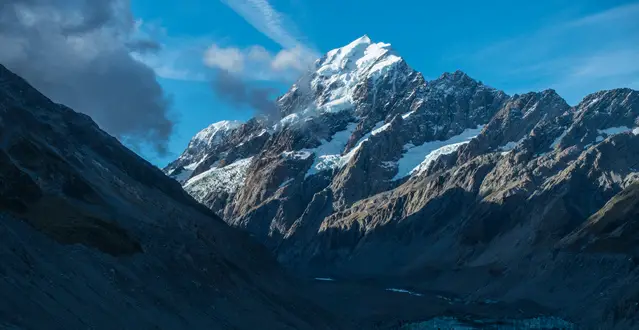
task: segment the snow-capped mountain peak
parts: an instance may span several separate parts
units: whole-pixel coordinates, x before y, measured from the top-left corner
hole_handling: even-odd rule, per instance
[[[234,121],[224,120],[212,124],[207,127],[196,134],[190,142],[196,144],[200,143],[204,143],[210,145],[218,141],[224,136],[234,129],[238,128],[243,122],[238,121]]]
[[[212,124],[197,133],[191,140],[185,151],[181,154],[179,158],[167,166],[165,172],[177,179],[181,183],[185,182],[189,177],[195,173],[197,168],[210,157],[210,154],[215,151],[228,140],[236,130],[242,127],[243,123],[239,121],[234,121],[224,120]]]
[[[365,35],[343,47],[331,50],[321,59],[317,63],[317,79],[321,79],[334,78],[344,80],[352,80],[352,78],[366,78],[371,76],[389,66],[402,60],[392,49],[390,44],[381,42],[377,43],[373,43],[369,37]]]
[[[331,50],[315,63],[315,71],[309,73],[303,77],[283,96],[278,101],[284,117],[283,123],[287,124],[298,122],[300,118],[307,118],[318,114],[330,112],[334,113],[354,108],[356,90],[360,87],[370,83],[375,85],[384,78],[394,81],[404,80],[413,70],[408,67],[400,56],[392,49],[390,44],[381,42],[375,43],[366,35],[342,47]]]

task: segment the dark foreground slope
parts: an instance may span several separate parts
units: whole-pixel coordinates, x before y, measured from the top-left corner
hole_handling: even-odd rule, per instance
[[[331,317],[301,296],[303,291],[285,276],[267,251],[242,232],[231,228],[185,193],[177,183],[124,147],[115,139],[102,131],[90,118],[50,101],[17,76],[0,65],[0,298],[0,328],[46,329],[335,329],[340,327]]]

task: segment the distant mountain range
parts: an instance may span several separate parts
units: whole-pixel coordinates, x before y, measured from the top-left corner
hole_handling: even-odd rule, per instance
[[[274,252],[281,263],[299,275],[343,279],[393,279],[415,290],[440,290],[471,299],[511,302],[529,301],[585,327],[632,328],[639,326],[638,212],[639,144],[639,92],[629,89],[607,90],[588,95],[577,106],[570,106],[553,90],[511,96],[475,80],[459,70],[428,82],[405,62],[387,43],[374,43],[366,36],[329,52],[316,62],[314,69],[301,77],[277,102],[282,118],[275,123],[257,118],[244,122],[217,122],[195,136],[183,154],[163,170],[182,184],[187,192],[233,226],[247,230]]]
[[[282,118],[254,118],[245,123],[227,121],[214,124],[196,135],[185,152],[162,172],[104,132],[88,117],[50,100],[0,64],[0,329],[422,329],[441,328],[634,329],[639,327],[639,121],[639,92],[628,89],[600,91],[571,107],[553,90],[509,96],[458,71],[428,82],[387,45],[364,37],[328,53],[276,102]]]

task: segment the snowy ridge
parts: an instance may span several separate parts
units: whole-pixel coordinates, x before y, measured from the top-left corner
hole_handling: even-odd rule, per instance
[[[368,36],[364,36],[343,47],[331,50],[321,59],[316,62],[316,71],[311,75],[310,88],[315,94],[314,100],[301,109],[284,117],[275,128],[279,128],[301,122],[308,118],[329,112],[338,112],[354,108],[354,91],[358,85],[372,80],[373,83],[393,70],[397,64],[402,63],[402,58],[395,54],[389,43],[373,43]],[[299,89],[295,85],[284,98],[288,97]],[[394,80],[401,77],[394,76]]]
[[[231,121],[226,120],[214,123],[199,132],[192,138],[191,143],[204,143],[208,145],[212,145],[219,141],[231,131],[241,126],[242,122],[238,121]]]
[[[210,149],[223,142],[225,138],[229,136],[233,131],[241,126],[243,122],[237,121],[231,121],[225,120],[210,125],[196,134],[190,141],[185,150],[176,161],[180,164],[187,164],[182,166],[184,168],[172,168],[167,174],[183,184],[198,166],[205,160]]]
[[[200,174],[189,179],[184,185],[184,189],[198,201],[203,201],[210,192],[220,192],[233,193],[237,191],[244,183],[245,178],[253,157],[239,160],[222,168],[214,167]]]

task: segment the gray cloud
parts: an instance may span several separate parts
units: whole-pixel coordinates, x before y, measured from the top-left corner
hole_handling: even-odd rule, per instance
[[[135,52],[142,54],[151,53],[156,53],[162,50],[162,45],[156,41],[148,39],[140,39],[136,40],[128,41],[126,45],[130,51]]]
[[[102,128],[133,146],[152,145],[158,153],[165,154],[168,140],[173,130],[174,122],[168,117],[169,103],[156,79],[154,71],[133,58],[130,52],[156,52],[160,46],[150,40],[134,40],[135,25],[130,9],[129,0],[1,0],[0,8],[0,62],[26,79],[38,89],[53,100],[90,115]]]
[[[275,103],[271,97],[278,91],[273,88],[267,88],[261,87],[245,82],[239,77],[227,71],[219,70],[216,75],[212,83],[213,89],[218,96],[225,101],[230,103],[238,107],[248,106],[267,118],[271,120],[276,120],[279,116],[279,112]]]

